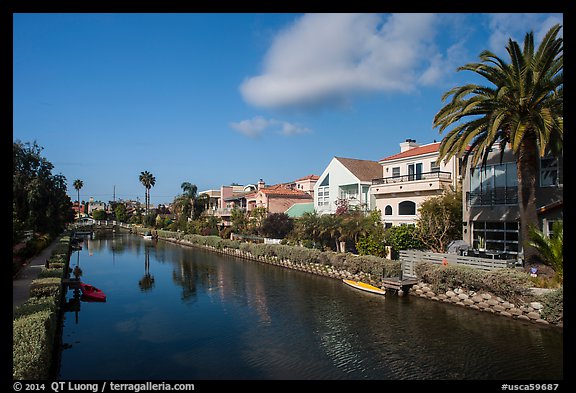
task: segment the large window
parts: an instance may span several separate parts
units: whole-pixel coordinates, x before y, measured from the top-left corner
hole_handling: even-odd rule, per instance
[[[496,165],[488,165],[484,168],[478,167],[470,174],[470,190],[468,200],[470,204],[474,206],[483,205],[507,204],[512,205],[517,204],[517,178],[516,163],[503,163]]]
[[[540,159],[540,186],[543,187],[553,186],[557,186],[562,183],[561,174],[561,170],[558,159],[551,157],[545,157]]]
[[[408,164],[408,179],[409,181],[414,180],[420,180],[422,177],[422,163],[417,163],[413,164]]]
[[[329,204],[329,188],[328,186],[324,186],[322,187],[318,187],[318,194],[317,196],[318,206],[328,206]]]
[[[517,221],[509,222],[474,221],[473,226],[473,248],[477,249],[482,247],[489,251],[503,252],[513,254],[517,254],[518,250],[518,241],[519,225]]]
[[[404,201],[399,203],[398,208],[398,214],[401,215],[415,215],[416,213],[416,205],[414,202],[410,201]]]

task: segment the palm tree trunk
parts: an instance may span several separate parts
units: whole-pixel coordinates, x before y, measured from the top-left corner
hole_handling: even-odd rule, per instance
[[[518,190],[518,199],[520,214],[520,222],[519,245],[521,245],[524,251],[524,255],[525,267],[528,269],[530,265],[537,262],[538,254],[537,250],[533,247],[527,244],[529,230],[527,229],[532,225],[538,227],[538,221],[536,200],[537,176],[539,174],[538,153],[538,148],[535,136],[527,133],[518,151],[517,162]]]

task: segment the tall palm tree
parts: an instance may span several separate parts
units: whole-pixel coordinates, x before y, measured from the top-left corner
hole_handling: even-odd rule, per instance
[[[155,184],[155,178],[151,173],[147,171],[142,171],[139,177],[140,182],[144,185],[145,189],[146,189],[145,198],[146,216],[148,213],[150,198],[150,188],[154,186]]]
[[[452,95],[451,100],[435,115],[433,123],[441,133],[450,126],[454,126],[443,139],[440,146],[438,161],[455,156],[461,157],[464,168],[471,155],[473,168],[480,163],[484,167],[491,148],[495,143],[499,144],[502,152],[508,143],[516,158],[519,195],[520,225],[520,236],[527,236],[529,226],[538,224],[536,200],[536,176],[539,166],[538,159],[549,152],[557,156],[561,153],[563,140],[563,38],[558,36],[562,25],[555,25],[547,33],[535,53],[533,32],[526,33],[523,50],[516,41],[510,39],[506,48],[510,58],[509,64],[486,49],[480,55],[481,63],[472,63],[459,67],[458,71],[472,71],[485,78],[492,86],[469,84],[451,89],[442,98],[443,102]],[[525,261],[529,263],[536,261],[537,251],[529,245],[524,248]]]
[[[76,179],[73,183],[74,188],[77,190],[78,196],[78,213],[79,211],[78,217],[80,217],[80,201],[79,192],[80,190],[83,186],[83,181],[79,179]]]

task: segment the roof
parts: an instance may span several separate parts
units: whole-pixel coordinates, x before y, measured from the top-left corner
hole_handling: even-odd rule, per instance
[[[289,188],[282,184],[272,186],[263,188],[258,191],[261,192],[269,197],[282,197],[297,198],[312,199],[313,197],[307,193],[302,191]]]
[[[382,177],[382,166],[378,162],[369,160],[363,160],[338,157],[334,157],[343,165],[355,176],[362,181],[370,181],[373,179]]]
[[[537,213],[540,214],[542,214],[552,209],[559,207],[563,207],[563,200],[559,200],[543,206],[537,209]]]
[[[403,152],[392,155],[381,159],[380,162],[416,156],[433,153],[438,152],[440,146],[440,142],[436,142],[409,149]]]
[[[319,180],[319,177],[320,176],[311,174],[311,175],[306,176],[299,179],[295,180],[295,182],[307,180]]]
[[[308,212],[313,214],[314,210],[314,202],[308,202],[306,203],[296,203],[286,210],[285,214],[292,218],[298,218],[303,216],[303,214]]]

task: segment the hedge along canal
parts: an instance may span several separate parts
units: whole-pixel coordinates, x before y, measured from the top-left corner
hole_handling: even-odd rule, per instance
[[[66,313],[63,331],[63,341],[66,348],[62,353],[59,379],[412,379],[562,379],[562,330],[546,328],[538,324],[523,324],[508,318],[500,318],[414,297],[380,296],[357,291],[335,280],[233,256],[224,255],[196,247],[184,247],[164,241],[152,242],[132,235],[116,234],[87,241],[78,261],[84,272],[83,280],[103,289],[109,295],[106,303],[82,303],[78,314]],[[85,365],[85,358],[91,359],[91,368]]]

